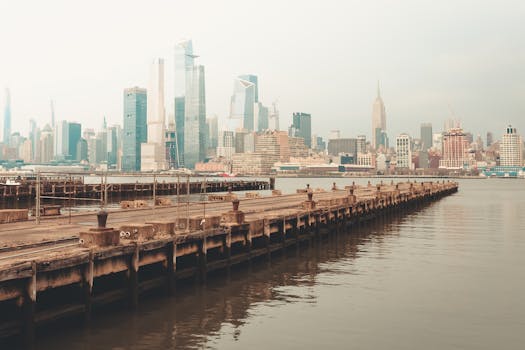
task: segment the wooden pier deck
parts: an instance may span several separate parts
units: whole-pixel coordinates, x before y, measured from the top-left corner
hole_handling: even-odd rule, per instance
[[[0,225],[0,241],[11,243],[9,248],[0,249],[0,338],[20,334],[29,340],[34,339],[35,326],[70,316],[82,315],[89,321],[93,307],[98,307],[121,300],[127,301],[132,308],[138,305],[140,293],[160,287],[173,292],[177,280],[189,278],[205,280],[208,273],[254,259],[271,259],[273,252],[336,232],[341,232],[355,222],[372,219],[378,215],[437,200],[458,190],[457,182],[408,182],[388,185],[350,186],[346,188],[323,191],[300,191],[296,194],[244,199],[237,203],[212,202],[159,208],[125,210],[109,213],[108,226],[115,228],[120,235],[120,242],[105,246],[87,243],[91,236],[101,237],[109,229],[96,229],[87,234],[80,234],[96,226],[94,214],[73,216],[71,225],[60,220],[46,220],[40,225],[29,222]],[[51,242],[44,244],[37,243],[41,238]]]

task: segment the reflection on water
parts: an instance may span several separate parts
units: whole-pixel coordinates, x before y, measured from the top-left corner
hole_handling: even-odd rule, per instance
[[[370,224],[354,227],[349,234],[342,234],[299,250],[291,249],[285,256],[273,258],[270,267],[264,262],[231,271],[230,278],[223,274],[210,279],[206,286],[190,284],[180,287],[175,297],[160,297],[144,299],[136,312],[117,310],[96,317],[91,328],[73,328],[62,334],[40,338],[38,349],[162,349],[189,348],[266,349],[270,348],[303,349],[307,348],[410,349],[521,349],[525,341],[525,281],[523,277],[525,261],[525,189],[523,182],[485,181],[462,181],[459,193],[420,209],[400,215],[384,217]],[[296,178],[289,186],[298,187]],[[326,188],[332,180],[326,179]]]

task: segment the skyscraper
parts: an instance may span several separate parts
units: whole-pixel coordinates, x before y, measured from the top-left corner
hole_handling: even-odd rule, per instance
[[[56,123],[54,131],[54,155],[57,160],[63,160],[68,159],[69,155],[69,130],[68,121],[63,120]]]
[[[10,90],[6,87],[5,94],[6,92],[5,99],[4,121],[3,136],[3,142],[5,145],[9,145],[10,141],[11,129],[11,105]]]
[[[207,144],[209,148],[216,149],[218,145],[218,118],[217,116],[213,116],[206,119],[208,139]]]
[[[122,171],[139,171],[141,164],[141,144],[147,142],[147,96],[146,89],[136,87],[124,89],[124,96],[123,134],[122,145],[123,149],[122,154]]]
[[[291,129],[294,130],[290,136],[295,137],[300,137],[304,139],[304,142],[307,148],[311,148],[311,114],[299,112],[300,113],[293,113],[293,117]]]
[[[243,74],[245,75],[241,75],[237,78],[247,81],[248,81],[254,84],[254,91],[255,89],[254,96],[254,101],[255,103],[259,102],[258,85],[258,78],[256,75],[248,74]]]
[[[396,164],[396,168],[412,168],[412,164],[411,143],[410,136],[406,134],[400,134],[396,139],[396,158],[397,162]]]
[[[277,101],[274,101],[271,106],[269,111],[268,120],[268,130],[274,130],[279,131],[279,111],[277,107]]]
[[[443,152],[442,153],[442,158],[440,161],[440,168],[455,169],[460,169],[468,164],[468,155],[467,153],[469,144],[465,134],[461,128],[452,128],[443,134],[442,143]]]
[[[188,78],[186,87],[185,108],[184,143],[184,165],[188,168],[194,168],[196,162],[205,160],[206,154],[206,111],[205,88],[205,70],[203,65],[193,66],[192,72],[188,72]]]
[[[254,127],[256,131],[260,132],[269,129],[269,111],[268,107],[266,107],[260,102],[255,102],[254,107]]]
[[[81,138],[81,124],[79,123],[73,122],[69,122],[68,125],[68,154],[67,159],[71,160],[75,160],[79,161],[80,159],[77,158],[78,154],[77,150],[78,144]]]
[[[377,91],[377,95],[376,99],[373,104],[372,119],[372,131],[373,145],[376,149],[379,148],[380,143],[377,137],[378,133],[377,129],[381,129],[379,130],[386,133],[386,115],[385,106],[381,97],[380,93],[379,82],[378,84]]]
[[[500,148],[500,165],[503,166],[521,167],[523,162],[523,158],[522,149],[523,145],[521,136],[518,134],[516,129],[509,125],[506,129],[506,133],[502,135],[502,140]]]
[[[433,134],[432,131],[432,124],[430,123],[423,123],[421,124],[420,133],[420,137],[422,145],[421,149],[425,151],[432,147],[433,142],[432,141]]]
[[[240,124],[238,124],[238,128],[245,129],[249,131],[254,131],[254,109],[256,85],[249,81],[239,77],[234,80],[233,94],[231,98],[230,113],[230,119],[240,119]]]
[[[174,93],[175,99],[174,103],[175,109],[175,123],[177,148],[176,153],[178,153],[178,166],[184,166],[184,145],[185,123],[185,108],[187,85],[189,79],[189,75],[193,70],[194,64],[194,60],[197,56],[193,54],[193,46],[191,40],[182,40],[175,45],[174,66]]]
[[[165,146],[165,103],[164,96],[165,92],[164,79],[164,59],[158,58],[153,62],[151,66],[150,85],[148,91],[147,114],[147,143],[143,143],[141,147],[141,171],[157,171],[166,169]]]

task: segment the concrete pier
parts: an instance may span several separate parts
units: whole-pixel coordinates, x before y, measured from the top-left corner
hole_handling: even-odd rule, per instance
[[[209,202],[204,209],[195,204],[182,215],[179,207],[133,210],[134,224],[115,213],[110,213],[107,224],[94,218],[91,214],[92,227],[85,227],[85,217],[75,225],[71,225],[66,229],[77,232],[76,242],[62,242],[53,247],[33,245],[15,250],[0,251],[0,338],[23,334],[25,339],[33,340],[36,326],[80,314],[89,321],[92,309],[120,301],[127,302],[131,308],[136,307],[145,292],[154,289],[164,289],[169,293],[175,289],[177,280],[192,278],[204,282],[210,273],[256,259],[271,260],[271,255],[292,246],[301,247],[302,242],[346,232],[351,233],[351,225],[364,220],[371,220],[387,212],[394,213],[398,210],[437,200],[458,191],[458,184],[453,182],[409,182],[388,185],[335,187],[329,191],[313,191],[309,188],[296,194],[243,199],[227,203]],[[1,225],[0,230],[4,228],[29,232],[35,226],[28,222]],[[89,237],[89,241],[80,241],[80,237]],[[117,230],[119,237],[110,232]],[[191,224],[180,225],[184,221]]]

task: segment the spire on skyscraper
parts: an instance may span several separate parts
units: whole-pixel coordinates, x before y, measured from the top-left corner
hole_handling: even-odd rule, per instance
[[[51,127],[54,128],[55,126],[55,117],[54,106],[54,102],[51,98],[50,102],[51,114]]]
[[[381,99],[379,98],[381,98],[380,91],[380,83],[378,79],[377,84],[377,98]]]

